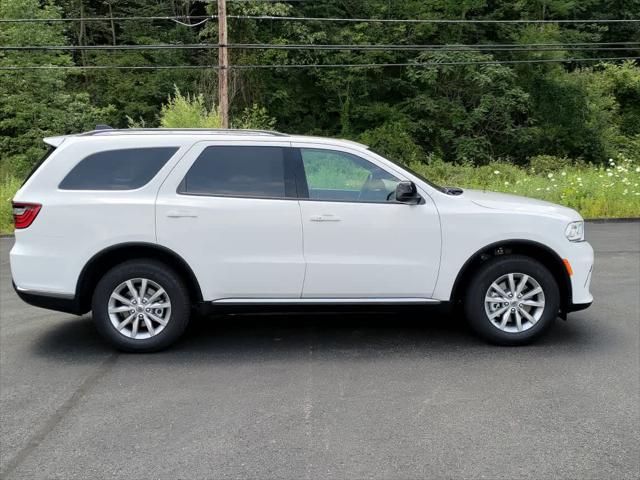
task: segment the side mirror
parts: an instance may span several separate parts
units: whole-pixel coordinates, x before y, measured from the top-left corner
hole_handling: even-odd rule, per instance
[[[418,194],[416,185],[412,182],[408,181],[402,181],[397,184],[395,195],[396,201],[402,203],[414,205],[420,203],[422,197]]]

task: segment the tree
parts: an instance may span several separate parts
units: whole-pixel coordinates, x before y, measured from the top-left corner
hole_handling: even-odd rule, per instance
[[[230,73],[231,115],[233,127],[272,128],[293,133],[338,136],[360,140],[397,157],[416,159],[434,153],[448,160],[484,163],[495,157],[521,162],[540,154],[578,157],[603,162],[608,152],[617,151],[640,135],[637,80],[639,69],[636,61],[620,67],[591,64],[495,65],[457,65],[426,67],[236,69]],[[159,126],[162,106],[176,85],[187,103],[176,122],[183,126],[215,125],[217,75],[211,69],[109,70],[0,72],[0,153],[13,164],[30,163],[41,148],[39,139],[45,130],[57,133],[91,127],[98,118],[114,126],[127,126],[127,116],[146,126]],[[526,44],[572,42],[640,41],[640,24],[424,24],[412,23],[272,21],[243,18],[229,21],[229,43],[254,44],[436,44]],[[229,2],[228,14],[314,17],[462,19],[520,19],[639,18],[640,0],[549,0],[488,2],[484,0],[401,0],[324,0],[320,2]],[[190,27],[171,20],[137,20],[1,25],[0,34],[3,44],[143,45],[158,44],[217,43],[217,23],[212,19]],[[586,58],[632,55],[633,50],[478,51],[472,48],[458,52],[441,51],[421,54],[413,50],[363,50],[249,49],[230,49],[231,64],[348,64],[507,60]],[[192,0],[151,1],[147,0],[0,0],[3,16],[126,17],[216,14],[215,2]],[[217,49],[188,49],[90,51],[69,53],[13,52],[0,54],[0,63],[7,65],[44,64],[71,65],[216,65]],[[193,107],[198,112],[195,117],[185,116]]]
[[[517,147],[525,141],[526,116],[529,96],[517,83],[517,76],[513,70],[504,65],[444,65],[437,68],[412,67],[407,74],[412,83],[414,94],[406,103],[406,108],[416,123],[419,140],[445,159],[486,163],[493,157],[516,157]],[[492,60],[491,56],[469,52],[459,52],[455,54],[424,54],[420,56],[420,61],[441,62],[479,62]]]
[[[27,70],[0,73],[0,157],[3,163],[2,170],[24,175],[45,149],[42,137],[71,133],[94,128],[97,123],[101,123],[113,110],[108,106],[99,108],[92,105],[87,93],[69,92],[68,83],[72,75],[66,70]],[[60,24],[25,24],[5,24],[0,31],[0,45],[61,45],[67,42]],[[0,18],[32,17],[37,18],[57,18],[61,15],[58,9],[46,3],[42,8],[38,0],[0,0]],[[34,52],[27,54],[10,52],[0,57],[0,65],[13,65],[68,66],[73,64],[69,55],[53,52]]]

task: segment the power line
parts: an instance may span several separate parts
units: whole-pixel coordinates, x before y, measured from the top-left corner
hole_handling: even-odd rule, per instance
[[[316,0],[227,0],[227,3],[284,3],[282,4],[291,3],[311,3]],[[193,0],[198,3],[215,4],[216,0]]]
[[[260,3],[258,2],[265,3],[311,3],[315,0],[227,0],[228,3]],[[200,3],[206,3],[210,4],[215,2],[215,0],[194,0]]]
[[[475,50],[498,51],[547,51],[570,50],[635,50],[639,48],[640,42],[595,42],[591,43],[569,43],[497,44],[454,44],[450,45],[442,44],[341,44],[227,44],[213,43],[179,44],[120,45],[65,45],[23,46],[0,46],[0,51],[77,51],[104,50],[108,51],[119,50],[170,50],[213,49],[224,47],[231,49],[249,50],[253,49],[266,50],[325,50],[416,51],[458,51]]]
[[[200,15],[196,16],[129,16],[125,17],[121,16],[117,17],[77,17],[55,18],[6,18],[0,19],[0,23],[48,23],[71,22],[81,21],[84,22],[113,21],[157,21],[168,20],[173,21],[196,20],[202,20],[217,19],[217,15]]]
[[[501,19],[399,19],[377,18],[350,18],[328,17],[305,17],[258,15],[228,15],[227,18],[260,20],[283,21],[339,22],[358,23],[397,23],[442,24],[552,24],[556,23],[573,24],[583,24],[640,23],[640,19],[556,19],[552,20],[522,19],[511,20]],[[140,21],[144,20],[153,21],[167,20],[174,21],[209,20],[216,19],[218,15],[197,15],[193,16],[150,16],[108,17],[78,17],[56,18],[11,18],[0,19],[0,23],[48,23],[81,21],[86,22],[109,21]]]
[[[245,70],[250,69],[281,69],[304,68],[364,68],[387,67],[432,67],[466,65],[485,65],[518,64],[563,63],[596,62],[631,60],[639,60],[640,56],[624,56],[626,57],[593,58],[540,59],[524,60],[467,61],[423,62],[387,63],[325,64],[230,64],[229,69]],[[106,70],[110,69],[119,70],[155,70],[178,69],[219,69],[220,65],[147,65],[143,66],[101,65],[38,65],[34,66],[0,66],[0,71],[41,70]]]
[[[482,19],[404,19],[360,18],[304,17],[280,16],[256,15],[228,15],[227,18],[241,19],[301,21],[334,22],[377,23],[419,23],[442,24],[524,24],[569,23],[573,24],[588,23],[604,24],[607,23],[639,23],[640,19],[569,19],[547,20],[524,19],[514,20]]]

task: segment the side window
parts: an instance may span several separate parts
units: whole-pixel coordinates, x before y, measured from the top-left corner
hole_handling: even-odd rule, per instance
[[[153,147],[102,151],[89,155],[79,162],[60,183],[59,188],[65,190],[130,190],[139,188],[148,183],[177,151],[179,147]]]
[[[355,155],[344,152],[320,149],[308,149],[302,148],[301,153],[310,199],[334,201],[371,202],[381,202],[394,201],[394,193],[397,185],[400,180],[376,165]]]
[[[205,148],[193,164],[178,188],[178,193],[200,195],[281,198],[285,198],[285,149],[281,147],[257,146],[212,146]]]

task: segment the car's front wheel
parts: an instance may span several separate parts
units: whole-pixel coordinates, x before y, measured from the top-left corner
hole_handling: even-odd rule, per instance
[[[465,314],[472,328],[484,338],[493,343],[505,345],[518,345],[528,343],[538,337],[551,326],[558,314],[560,298],[557,282],[549,270],[541,263],[529,257],[518,255],[509,255],[492,258],[485,263],[470,281],[464,299]]]
[[[167,347],[176,341],[183,332],[189,320],[190,307],[188,292],[181,278],[171,269],[158,261],[147,259],[128,261],[116,266],[106,273],[98,283],[94,292],[92,303],[92,313],[98,331],[113,345],[120,350],[132,352],[146,352],[157,351]]]

